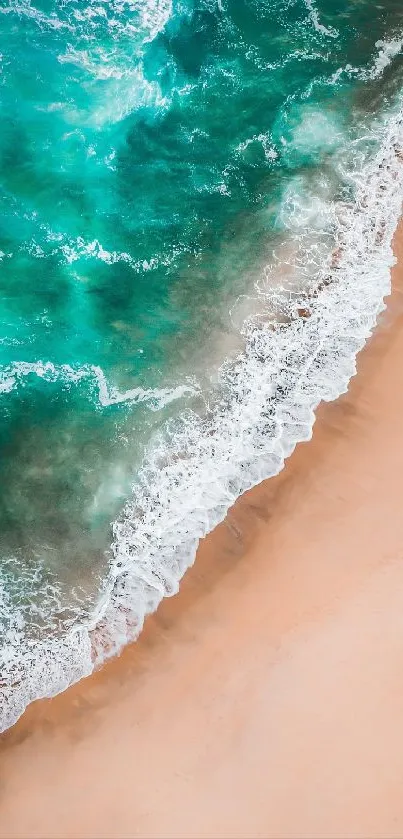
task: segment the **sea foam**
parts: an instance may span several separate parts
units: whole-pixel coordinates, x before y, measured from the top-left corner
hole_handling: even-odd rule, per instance
[[[401,211],[403,188],[403,113],[399,111],[384,125],[374,157],[346,171],[346,178],[356,193],[353,202],[330,206],[336,249],[324,265],[315,290],[294,292],[277,290],[276,304],[283,317],[276,322],[267,317],[251,318],[244,325],[245,350],[220,370],[220,393],[203,416],[188,412],[153,439],[129,501],[113,526],[112,558],[108,575],[96,607],[86,622],[78,623],[61,637],[52,636],[39,642],[26,635],[24,614],[4,590],[0,595],[5,623],[0,686],[2,730],[13,724],[31,700],[56,694],[84,676],[140,633],[147,614],[155,610],[163,597],[177,593],[181,577],[193,562],[199,540],[221,520],[239,495],[260,481],[278,473],[298,442],[310,439],[318,402],[333,400],[347,389],[349,380],[356,373],[356,356],[370,335],[390,288],[390,268],[394,263],[391,242]],[[273,307],[272,292],[263,284],[259,290],[262,313]]]
[[[50,361],[43,361],[29,362],[19,361],[7,366],[0,366],[0,394],[9,392],[29,376],[35,376],[45,381],[52,382],[59,381],[68,386],[87,380],[92,384],[99,405],[103,407],[128,402],[135,404],[147,402],[151,410],[158,410],[173,401],[189,395],[194,395],[197,391],[197,385],[190,382],[171,388],[150,388],[146,389],[137,387],[122,391],[108,381],[102,368],[97,365],[83,365],[77,368],[67,364],[56,365]]]

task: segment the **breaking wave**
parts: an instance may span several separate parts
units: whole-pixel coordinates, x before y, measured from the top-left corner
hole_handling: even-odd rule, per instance
[[[27,633],[24,610],[13,602],[8,589],[0,590],[3,619],[4,650],[0,689],[3,710],[1,729],[11,726],[33,699],[54,695],[86,675],[140,633],[147,614],[155,610],[162,598],[176,593],[182,576],[193,562],[199,540],[220,521],[240,494],[263,479],[277,474],[299,441],[310,439],[318,402],[333,400],[345,391],[355,371],[355,357],[371,333],[390,287],[390,268],[394,261],[390,243],[401,211],[403,188],[403,113],[399,111],[383,126],[376,153],[343,174],[355,196],[347,202],[328,202],[327,215],[335,245],[308,289],[272,287],[263,282],[256,289],[260,315],[249,318],[243,327],[245,350],[221,368],[217,390],[203,416],[190,411],[167,426],[151,443],[130,500],[113,526],[112,559],[101,597],[87,620],[77,622],[60,637],[56,633],[38,641]],[[60,370],[36,367],[20,374],[59,375]],[[100,399],[102,391],[99,374],[92,368],[86,372],[98,379]],[[8,370],[9,382],[19,370]],[[80,375],[72,371],[63,368],[63,375]]]

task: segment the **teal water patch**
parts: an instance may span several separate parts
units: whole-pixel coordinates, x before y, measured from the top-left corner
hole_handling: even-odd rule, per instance
[[[339,207],[352,202],[358,185],[353,173],[379,148],[381,125],[401,90],[403,14],[400,3],[263,0],[120,0],[4,1],[0,2],[0,49],[2,129],[0,140],[0,314],[0,546],[6,633],[8,616],[18,606],[25,639],[62,637],[63,629],[90,615],[118,552],[114,527],[147,459],[165,427],[191,408],[204,424],[223,387],[219,366],[244,348],[243,318],[260,310],[262,288],[306,288],[319,278],[336,240],[335,201]],[[38,620],[38,603],[45,588],[50,594]]]

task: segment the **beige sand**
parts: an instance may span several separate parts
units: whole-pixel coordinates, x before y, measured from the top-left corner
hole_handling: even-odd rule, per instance
[[[320,410],[313,441],[298,448],[282,475],[245,495],[226,524],[206,540],[178,596],[164,603],[157,615],[150,619],[140,641],[102,671],[51,702],[36,703],[3,739],[1,758],[0,836],[5,837],[310,837],[403,837],[403,296],[403,227],[395,243],[402,267],[394,272],[394,293],[376,334],[359,359],[359,374],[346,397]]]

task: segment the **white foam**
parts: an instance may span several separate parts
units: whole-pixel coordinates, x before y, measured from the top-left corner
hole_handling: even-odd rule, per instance
[[[133,258],[126,252],[110,251],[104,248],[98,240],[93,240],[89,242],[85,241],[81,236],[75,240],[64,243],[60,246],[60,251],[64,256],[67,263],[71,264],[83,257],[95,258],[110,265],[119,262],[125,262],[133,265]]]
[[[287,145],[290,149],[294,149],[301,153],[316,153],[320,151],[333,151],[339,146],[343,139],[344,134],[340,118],[330,112],[328,113],[311,105],[307,105],[300,110],[298,123],[294,127],[292,131],[291,136],[288,140]]]
[[[304,0],[306,8],[308,9],[310,19],[313,25],[315,30],[326,37],[337,38],[339,34],[337,30],[332,27],[327,27],[323,25],[320,21],[318,12],[314,4],[313,0]]]
[[[223,366],[220,376],[223,395],[203,418],[190,412],[155,438],[142,467],[132,497],[113,526],[112,563],[96,609],[85,623],[78,624],[60,638],[51,637],[39,644],[30,638],[24,627],[24,615],[5,601],[8,626],[1,678],[2,728],[10,726],[34,698],[57,694],[73,682],[90,673],[94,667],[140,633],[146,614],[156,609],[162,598],[176,592],[185,570],[193,563],[199,539],[221,521],[239,494],[261,480],[279,472],[298,441],[310,439],[318,402],[335,399],[347,389],[349,380],[356,373],[355,358],[370,334],[390,288],[390,268],[394,261],[390,243],[401,211],[403,191],[403,165],[395,147],[403,144],[403,113],[389,120],[377,155],[350,174],[350,181],[356,184],[354,204],[333,207],[333,225],[339,249],[337,268],[331,268],[331,257],[323,268],[323,277],[334,279],[315,296],[275,292],[289,320],[288,325],[268,324],[265,319],[250,319],[244,326],[246,349],[235,362]],[[264,283],[259,289],[262,311],[273,302]],[[297,317],[299,306],[310,309],[310,318]]]
[[[262,146],[265,158],[268,160],[274,161],[278,158],[278,154],[272,141],[269,133],[259,133],[239,143],[235,150],[238,153],[243,153],[251,145],[258,142]]]
[[[149,40],[153,40],[165,27],[172,14],[173,10],[172,0],[148,0],[148,3],[143,0],[139,2],[141,16],[142,28],[147,29],[149,34],[148,36]]]
[[[64,50],[58,57],[60,64],[72,64],[86,73],[90,84],[101,82],[92,98],[92,107],[79,111],[69,100],[65,103],[53,103],[53,109],[62,109],[69,123],[89,124],[98,128],[124,119],[132,110],[145,106],[163,109],[167,103],[157,82],[146,80],[143,71],[143,58],[149,44],[164,29],[173,11],[172,0],[88,0],[78,8],[74,0],[55,4],[56,10],[46,15],[32,0],[11,0],[0,8],[0,14],[14,15],[29,20],[42,30],[54,30],[57,38],[58,30],[62,30],[66,37]]]
[[[402,51],[403,43],[403,37],[399,36],[388,40],[378,40],[375,45],[378,50],[378,54],[375,59],[372,67],[368,75],[371,78],[379,77],[396,56]]]
[[[66,21],[60,18],[55,14],[48,15],[40,10],[29,0],[12,0],[8,6],[0,7],[0,14],[16,14],[20,17],[24,17],[33,20],[40,28],[45,27],[56,30],[64,29],[69,31],[73,31],[73,27]]]
[[[154,388],[145,389],[137,387],[122,391],[109,383],[101,367],[94,365],[84,365],[75,368],[67,364],[56,365],[49,361],[26,362],[20,361],[0,368],[0,394],[8,393],[19,383],[28,376],[33,375],[50,382],[61,381],[67,384],[75,384],[86,379],[91,381],[95,386],[98,402],[103,407],[128,402],[133,404],[148,403],[151,410],[158,410],[173,401],[197,393],[197,384],[189,381],[185,384],[179,385],[173,388]]]
[[[127,251],[110,250],[104,247],[98,239],[88,240],[81,236],[72,239],[58,231],[52,230],[47,224],[41,224],[40,228],[49,243],[56,243],[54,248],[49,252],[55,256],[61,256],[69,266],[82,259],[98,260],[107,264],[112,265],[121,262],[128,264],[135,272],[152,271],[162,267],[169,267],[181,254],[192,251],[182,246],[173,246],[171,250],[158,255],[151,255],[145,259],[134,259]],[[33,237],[24,247],[34,258],[42,258],[45,252]]]
[[[130,60],[117,46],[113,49],[106,49],[98,45],[94,48],[93,44],[90,49],[86,48],[79,49],[69,46],[65,53],[58,56],[59,64],[71,64],[85,71],[93,81],[107,83],[107,87],[103,84],[101,97],[94,97],[91,109],[85,115],[80,111],[79,118],[80,124],[84,122],[99,127],[105,124],[113,124],[123,119],[131,112],[142,107],[151,107],[159,109],[166,107],[170,100],[163,96],[158,82],[149,82],[144,76],[141,59],[141,55]],[[71,123],[75,121],[78,112],[67,107],[66,112],[69,116]]]
[[[403,36],[401,32],[389,39],[383,40],[378,40],[375,44],[377,52],[369,67],[362,68],[347,64],[343,67],[341,67],[331,76],[329,80],[331,84],[335,84],[345,75],[350,77],[356,76],[364,80],[373,80],[382,76],[385,70],[391,63],[401,52],[403,48]]]
[[[35,6],[33,0],[10,0],[9,5],[3,5],[0,9],[0,14],[13,14],[33,20],[38,26],[56,30],[66,30],[73,33],[77,36],[85,37],[89,31],[92,38],[99,33],[99,28],[107,26],[110,36],[132,35],[140,33],[142,39],[153,40],[165,26],[172,14],[172,0],[89,0],[84,8],[77,8],[75,3],[68,0],[64,4],[59,4],[58,13],[54,12],[47,14]]]

